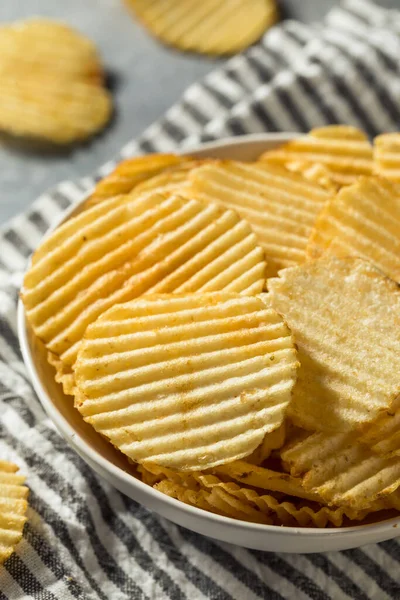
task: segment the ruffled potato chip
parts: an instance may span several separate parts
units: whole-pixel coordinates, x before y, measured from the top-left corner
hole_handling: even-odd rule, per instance
[[[0,96],[0,129],[13,135],[30,138],[37,138],[60,144],[67,144],[90,137],[104,127],[111,115],[112,109],[110,94],[103,86],[103,69],[95,47],[89,40],[65,25],[47,19],[33,19],[0,27],[0,80],[2,92]]]
[[[374,140],[374,173],[393,181],[400,183],[400,133],[396,132],[397,133],[386,133],[376,137]]]
[[[333,125],[312,130],[307,134],[285,144],[276,150],[268,151],[261,156],[260,160],[282,165],[289,165],[296,162],[304,162],[323,165],[329,172],[331,181],[337,186],[344,186],[355,182],[360,175],[371,175],[373,168],[373,151],[366,135],[361,131],[353,127],[341,125]]]
[[[312,259],[317,258],[325,253],[337,256],[358,256],[371,261],[380,269],[396,281],[400,281],[400,186],[387,180],[375,178],[361,178],[358,182],[341,190],[336,197],[329,201],[317,219],[307,247],[307,254]]]
[[[188,159],[171,154],[151,154],[125,160],[118,164],[112,172],[97,183],[95,189],[87,201],[88,206],[95,204],[118,195],[129,193],[140,184],[167,170],[184,163]]]
[[[24,476],[17,474],[18,468],[16,465],[5,461],[0,461],[0,564],[4,562],[14,551],[15,547],[22,538],[22,533],[26,519],[28,489],[24,484],[25,480]]]
[[[398,326],[400,318],[400,287],[374,267],[371,263],[355,258],[341,259],[330,257],[282,271],[279,278],[269,280],[268,284],[272,306],[284,317],[293,333],[299,353],[300,366],[298,379],[293,392],[293,399],[288,412],[296,425],[312,431],[345,432],[373,421],[380,413],[389,409],[400,391],[400,332]]]
[[[50,351],[61,359],[64,365],[73,366],[80,341],[88,325],[109,307],[148,292],[184,292],[225,290],[236,292],[257,293],[263,291],[266,267],[263,254],[249,225],[240,219],[236,213],[217,206],[175,196],[169,197],[153,194],[137,198],[121,196],[99,203],[63,224],[47,238],[33,255],[32,264],[25,277],[22,296],[29,321],[38,337],[44,341]]]
[[[279,270],[306,261],[305,249],[316,218],[331,195],[319,185],[279,166],[259,163],[244,163],[229,161],[221,161],[200,167],[189,174],[189,183],[181,190],[182,194],[208,202],[217,202],[229,208],[237,210],[240,215],[250,223],[258,238],[260,244],[264,248],[268,264],[268,276],[276,275]]]
[[[125,0],[126,4],[130,7],[151,33],[163,42],[185,51],[193,51],[205,54],[219,55],[232,54],[240,51],[257,41],[265,30],[277,21],[277,7],[274,0],[252,0],[251,2],[240,0],[233,3],[229,0],[204,0],[200,3],[196,0],[151,0]]]
[[[253,452],[267,434],[281,425],[289,402],[298,364],[290,333],[281,318],[260,298],[220,292],[209,294],[148,296],[111,308],[87,329],[75,367],[75,378],[79,392],[76,396],[78,409],[89,423],[131,459],[145,465],[149,463],[184,471],[204,469],[241,458]]]

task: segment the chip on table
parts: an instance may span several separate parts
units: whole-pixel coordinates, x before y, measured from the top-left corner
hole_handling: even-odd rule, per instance
[[[18,474],[18,467],[12,463],[0,459],[0,564],[4,562],[13,552],[16,546],[22,538],[22,533],[26,520],[28,488],[24,484],[26,478],[22,475]]]
[[[258,40],[267,28],[274,24],[278,17],[276,0],[238,0],[234,2],[230,0],[204,0],[200,2],[196,0],[154,0],[125,0],[127,5],[151,33],[162,42],[181,50],[217,55],[233,54],[246,48]]]
[[[98,53],[94,44],[79,33],[63,23],[42,18],[35,18],[0,27],[0,130],[9,134],[24,138],[31,138],[59,144],[69,144],[73,142],[86,139],[101,130],[110,118],[112,110],[111,98],[104,86],[104,70]]]

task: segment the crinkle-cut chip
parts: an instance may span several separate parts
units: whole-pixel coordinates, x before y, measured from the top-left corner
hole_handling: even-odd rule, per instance
[[[356,437],[355,432],[333,434],[321,432],[315,433],[311,433],[304,431],[301,437],[290,443],[281,450],[281,458],[284,464],[293,477],[298,477],[309,471],[318,460],[324,460],[346,448]]]
[[[95,45],[88,39],[77,31],[63,23],[52,20],[40,18],[33,18],[0,26],[0,74],[13,73],[22,76],[30,76],[33,72],[37,78],[43,73],[52,73],[59,78],[68,79],[84,78],[87,82],[102,83],[104,76],[103,68]]]
[[[277,21],[277,8],[275,0],[252,0],[249,4],[248,0],[240,0],[232,3],[232,0],[204,0],[200,3],[196,0],[154,0],[125,0],[126,4],[133,10],[135,14],[154,36],[164,43],[185,51],[192,51],[204,54],[218,55],[233,54],[241,51],[258,40],[265,30]]]
[[[336,193],[339,187],[332,179],[329,170],[322,164],[300,161],[296,161],[291,163],[288,163],[284,166],[291,171],[302,174],[301,175],[305,178],[318,184],[327,190],[332,193]]]
[[[56,355],[51,352],[47,352],[47,358],[48,362],[53,366],[56,372],[54,377],[56,382],[62,385],[64,394],[69,395],[74,395],[75,387],[75,380],[73,370],[71,366],[65,363]]]
[[[153,485],[154,488],[161,492],[186,504],[211,512],[218,512],[209,504],[208,499],[210,494],[204,490],[193,490],[175,482],[165,479]]]
[[[290,332],[281,318],[262,298],[221,292],[208,294],[146,296],[111,308],[87,329],[75,366],[75,377],[79,391],[77,406],[87,422],[131,459],[143,464],[152,463],[183,471],[205,469],[241,458],[253,452],[267,433],[279,427],[283,421],[296,376],[298,364]]]
[[[239,460],[234,462],[222,465],[213,469],[213,474],[237,481],[243,486],[249,486],[270,491],[283,493],[292,496],[318,502],[320,499],[317,494],[311,493],[303,489],[301,479],[292,476],[286,473],[276,471],[253,465],[243,460]]]
[[[21,539],[24,526],[26,519],[28,488],[24,485],[25,477],[16,473],[19,467],[6,461],[0,460],[0,564],[4,562],[14,551],[15,547]]]
[[[151,178],[172,167],[179,165],[188,159],[172,154],[152,154],[150,155],[140,156],[125,160],[118,164],[112,172],[97,183],[93,192],[87,202],[89,206],[115,196],[128,193],[141,183]]]
[[[189,176],[189,182],[181,193],[209,202],[217,202],[227,207],[237,210],[240,215],[249,222],[257,236],[260,244],[265,250],[268,266],[268,276],[276,275],[279,270],[306,261],[305,249],[316,218],[331,195],[316,183],[306,180],[302,176],[281,167],[264,163],[243,163],[231,161],[220,161],[194,169]]]
[[[396,132],[397,133],[388,133],[377,136],[374,140],[374,173],[393,181],[400,183],[400,133]]]
[[[319,257],[325,252],[339,256],[358,256],[370,261],[398,282],[400,277],[400,186],[387,180],[375,178],[361,178],[358,182],[341,190],[336,197],[329,201],[316,220],[307,249],[308,256],[313,259]]]
[[[400,395],[392,406],[388,411],[383,413],[368,427],[366,427],[364,432],[359,438],[360,441],[368,446],[375,452],[380,455],[387,457],[400,456]]]
[[[398,284],[388,278],[370,263],[361,259],[328,257],[282,271],[279,278],[269,280],[268,284],[272,306],[283,316],[292,331],[299,353],[300,366],[299,374],[288,413],[296,425],[312,431],[344,432],[373,421],[381,412],[389,409],[400,392],[400,290]]]
[[[0,27],[0,82],[2,92],[0,98],[0,129],[11,134],[24,137],[44,139],[55,143],[64,144],[87,138],[103,128],[110,118],[112,110],[110,94],[103,86],[103,69],[95,46],[81,35],[65,25],[54,21],[42,19],[32,19]]]
[[[2,74],[0,66],[0,79],[2,92],[0,96],[0,129],[15,136],[26,138],[34,138],[43,139],[56,144],[67,144],[87,139],[105,127],[110,118],[112,110],[111,98],[107,90],[97,85],[78,80],[68,80],[58,79],[51,75],[41,75],[39,79],[31,76],[17,78],[10,74]]]
[[[67,365],[74,365],[79,344],[87,326],[109,307],[149,292],[203,292],[223,290],[250,294],[262,292],[265,282],[265,263],[264,256],[249,225],[240,219],[235,212],[222,207],[180,197],[153,194],[132,200],[128,195],[110,199],[96,205],[63,224],[48,237],[34,254],[31,267],[25,276],[23,298],[28,318],[37,336]]]
[[[200,486],[198,482],[194,478],[192,473],[173,470],[153,463],[146,463],[146,466],[140,463],[137,468],[138,471],[142,476],[144,482],[149,483],[153,478],[154,482],[151,486],[158,482],[166,479],[173,482],[178,483],[183,486],[196,491]]]
[[[397,491],[400,485],[400,457],[388,459],[379,456],[363,444],[354,442],[354,438],[351,445],[314,463],[304,477],[303,482],[305,488],[318,494],[330,505],[354,507],[359,510],[367,509],[376,501],[382,499]]]
[[[260,160],[284,165],[299,161],[320,164],[326,167],[334,184],[341,186],[352,184],[361,175],[371,175],[373,167],[373,152],[372,147],[366,135],[361,131],[353,127],[341,125],[334,125],[312,130],[306,135],[295,139],[285,144],[276,150],[268,151],[261,156]]]
[[[246,508],[257,511],[267,517],[273,524],[289,526],[298,526],[325,527],[329,524],[336,526],[341,526],[345,517],[352,520],[363,520],[369,511],[340,507],[329,508],[325,506],[321,506],[314,502],[295,501],[291,502],[285,500],[281,501],[268,494],[260,494],[255,490],[240,486],[234,482],[223,482],[216,476],[199,474],[195,476],[206,489],[211,489],[216,498],[223,497],[226,502],[228,495],[240,503],[241,512],[245,512]],[[212,497],[207,501],[212,505]]]
[[[284,421],[281,426],[272,432],[265,435],[263,440],[259,446],[255,449],[253,453],[246,458],[246,461],[254,465],[260,465],[268,458],[269,458],[273,450],[281,448],[285,442],[286,430],[286,425]]]

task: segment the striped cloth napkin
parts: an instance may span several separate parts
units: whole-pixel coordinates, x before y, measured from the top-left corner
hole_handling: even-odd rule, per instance
[[[24,369],[16,335],[16,306],[18,290],[27,258],[51,223],[90,188],[96,178],[87,178],[64,182],[38,199],[26,213],[12,220],[0,231],[0,456],[17,463],[28,476],[30,491],[29,520],[16,552],[0,569],[0,599],[38,598],[47,600],[98,599],[106,600],[157,599],[184,600],[272,599],[321,600],[335,599],[380,600],[400,598],[400,543],[394,540],[349,551],[307,555],[276,554],[253,551],[207,539],[166,521],[128,499],[97,477],[60,437],[38,403]],[[220,137],[266,131],[303,131],[328,123],[348,123],[362,128],[370,134],[399,129],[400,117],[400,12],[384,10],[366,0],[348,0],[329,14],[323,23],[310,26],[288,21],[268,32],[261,42],[188,89],[181,101],[137,140],[126,145],[117,160],[137,153],[172,150]],[[97,178],[112,170],[114,161],[98,171]]]

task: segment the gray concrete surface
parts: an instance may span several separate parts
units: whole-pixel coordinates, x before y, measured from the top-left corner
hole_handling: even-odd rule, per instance
[[[179,53],[159,45],[131,17],[121,0],[4,0],[0,0],[0,24],[37,15],[47,16],[60,19],[76,27],[95,41],[99,48],[107,69],[111,73],[116,112],[113,122],[102,134],[90,142],[70,150],[53,153],[24,148],[4,141],[0,143],[0,224],[29,205],[39,194],[62,179],[73,178],[90,173],[114,155],[122,145],[140,133],[178,99],[186,87],[215,67],[221,61]],[[289,0],[280,2],[284,16],[307,21],[318,20],[335,4],[335,0]],[[381,4],[400,7],[400,0],[387,0]]]

